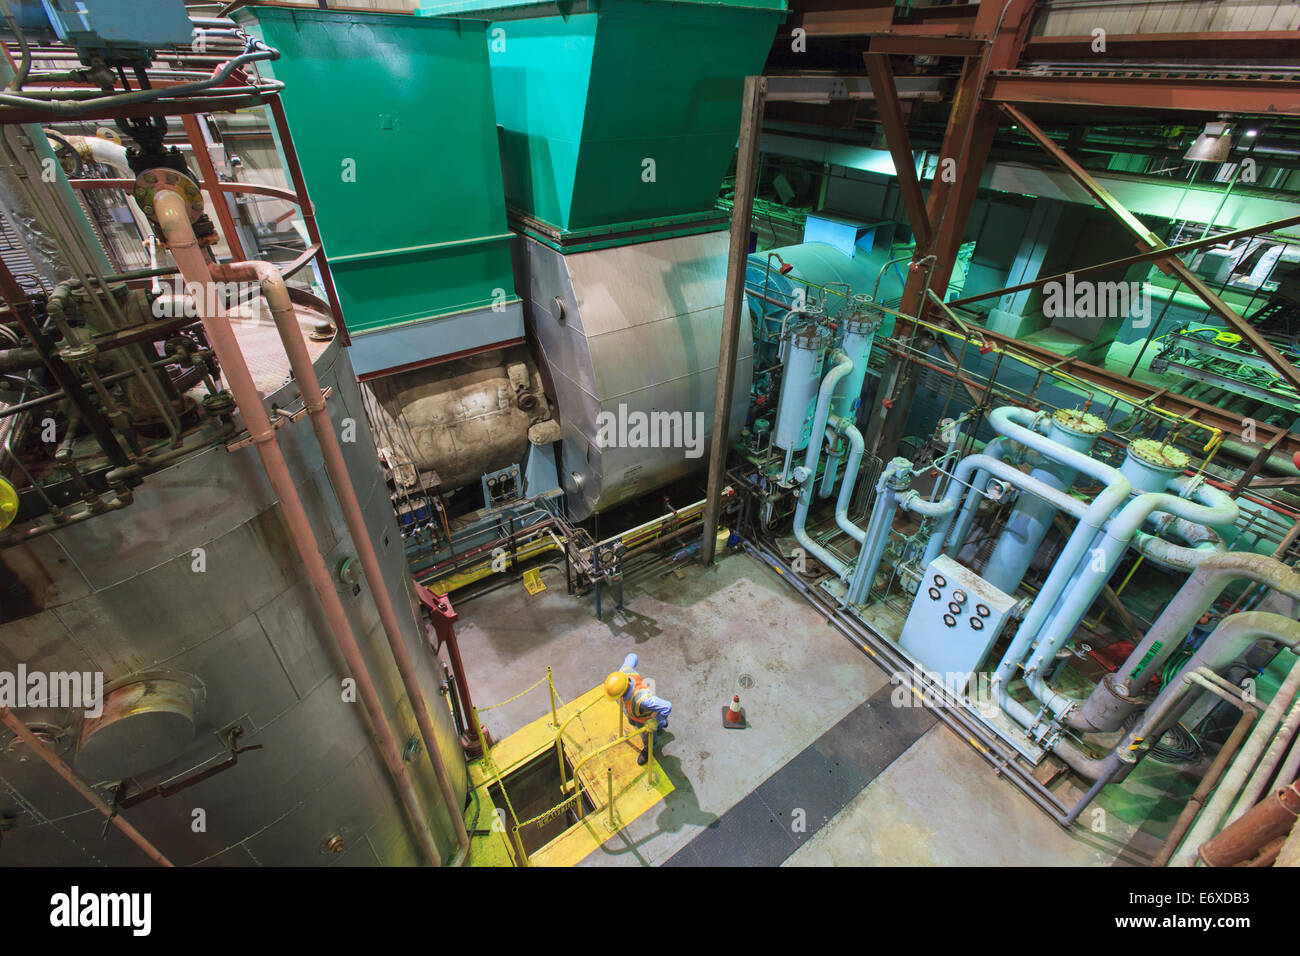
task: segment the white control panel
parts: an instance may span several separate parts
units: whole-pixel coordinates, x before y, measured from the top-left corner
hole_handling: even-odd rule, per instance
[[[1006,624],[1016,600],[951,558],[940,555],[926,569],[904,626],[899,642],[924,668],[956,693],[961,694]]]

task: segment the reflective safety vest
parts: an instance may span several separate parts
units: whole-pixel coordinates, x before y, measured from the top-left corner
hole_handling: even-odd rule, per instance
[[[637,672],[628,672],[632,692],[623,696],[622,703],[626,715],[632,723],[639,726],[644,725],[653,714],[642,710],[639,702],[650,693],[649,687],[644,679]]]

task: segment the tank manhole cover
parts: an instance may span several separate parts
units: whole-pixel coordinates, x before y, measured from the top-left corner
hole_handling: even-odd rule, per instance
[[[738,681],[739,686],[743,689],[751,689],[754,685],[754,680],[750,675],[746,674],[740,677]]]

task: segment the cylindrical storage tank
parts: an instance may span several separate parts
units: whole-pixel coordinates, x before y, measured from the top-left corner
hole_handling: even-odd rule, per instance
[[[1164,491],[1170,479],[1182,473],[1190,461],[1189,456],[1177,448],[1153,439],[1138,439],[1129,444],[1121,472],[1130,482],[1135,493]]]
[[[867,371],[873,338],[880,324],[879,319],[861,311],[866,302],[858,302],[858,310],[852,318],[843,323],[844,332],[841,347],[853,364],[853,369],[841,382],[836,390],[832,405],[832,413],[840,418],[852,421],[855,417]]]
[[[102,675],[105,706],[97,718],[78,708],[15,709],[15,713],[107,799],[120,779],[131,796],[164,782],[173,785],[228,760],[232,729],[243,752],[232,765],[167,797],[146,799],[124,811],[125,818],[176,865],[413,865],[425,861],[354,693],[320,606],[251,442],[229,449],[224,443],[195,445],[193,453],[144,479],[130,505],[0,551],[0,578],[10,577],[0,624],[0,669]],[[348,355],[336,340],[325,347],[309,342],[341,447],[432,715],[439,747],[457,794],[466,794],[467,774],[456,731],[440,693],[439,665],[423,636],[398,530]],[[0,815],[11,821],[2,841],[4,860],[45,865],[142,864],[142,852],[101,818],[68,784],[8,734],[0,739]],[[458,850],[450,814],[463,808],[446,806],[378,618],[368,581],[348,578],[337,585],[399,742],[408,746],[412,777],[444,860]],[[307,415],[275,430],[328,566],[338,572],[357,559]],[[290,410],[302,405],[273,326],[242,323],[237,328],[260,388],[274,406]],[[320,304],[303,322],[309,328],[328,314]]]
[[[773,445],[783,450],[802,450],[807,447],[823,370],[825,353],[828,342],[825,334],[817,325],[792,331],[787,337],[786,355],[773,437]]]
[[[1052,522],[1055,511],[1051,503],[1023,491],[998,540],[983,572],[984,578],[1007,594],[1014,594]],[[1097,416],[1077,410],[1059,409],[1054,413],[1048,435],[1051,440],[1072,450],[1087,454],[1106,429],[1105,423]],[[1060,462],[1045,457],[1030,473],[1033,477],[1059,490],[1069,489],[1076,477],[1076,470]]]

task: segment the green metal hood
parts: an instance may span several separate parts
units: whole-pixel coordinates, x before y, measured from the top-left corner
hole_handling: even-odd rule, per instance
[[[269,68],[286,85],[281,96],[350,332],[362,333],[457,315],[455,320],[438,321],[438,336],[424,338],[430,349],[451,352],[520,337],[522,324],[508,322],[502,304],[518,302],[514,288],[484,21],[433,19],[401,15],[250,6],[235,12],[243,27],[283,53]]]
[[[580,0],[558,15],[555,4],[501,0],[451,0],[428,3],[420,12],[426,15],[487,16],[494,20],[487,34],[497,121],[501,128],[506,197],[512,208],[561,232],[578,232],[692,216],[711,211],[735,147],[744,77],[762,72],[786,0],[700,3],[677,0]]]

